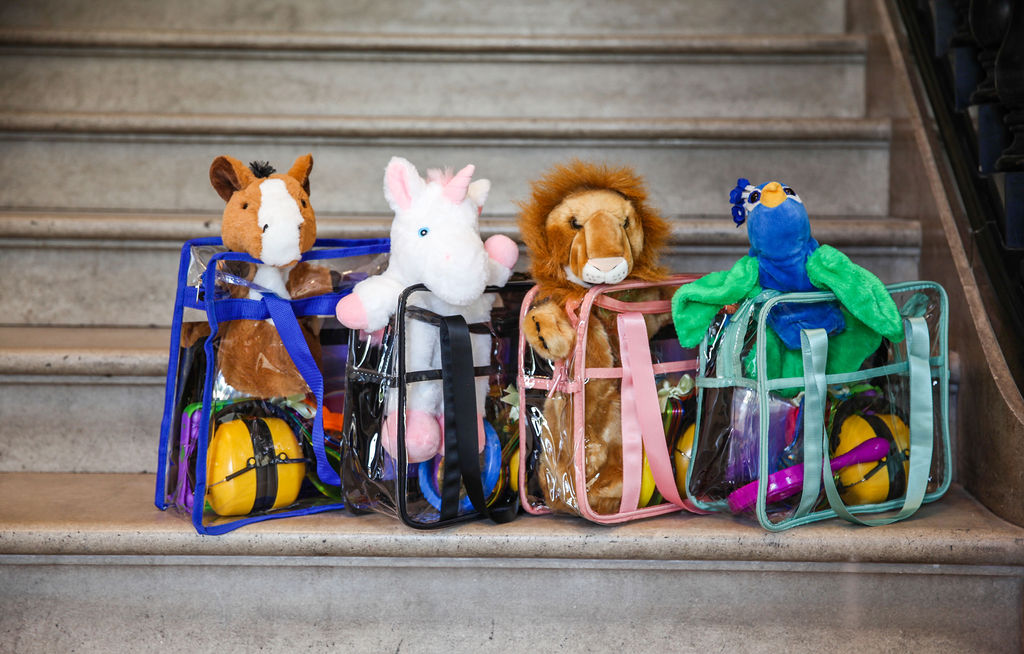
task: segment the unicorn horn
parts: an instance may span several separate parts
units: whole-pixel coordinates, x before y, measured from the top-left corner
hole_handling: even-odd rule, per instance
[[[445,186],[443,194],[445,198],[456,204],[461,204],[466,197],[471,178],[475,170],[475,165],[469,164],[458,172]]]

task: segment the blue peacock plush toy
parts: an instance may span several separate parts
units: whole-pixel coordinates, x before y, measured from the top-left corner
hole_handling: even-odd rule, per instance
[[[880,346],[882,337],[899,343],[903,338],[902,318],[893,300],[877,277],[831,246],[818,244],[811,235],[808,215],[801,199],[790,186],[774,181],[754,187],[745,179],[740,179],[730,195],[733,218],[738,227],[747,222],[750,253],[736,262],[730,270],[711,273],[692,283],[682,286],[673,297],[672,314],[680,343],[685,347],[694,347],[699,344],[711,322],[724,306],[757,296],[764,289],[774,289],[782,292],[831,290],[839,301],[808,304],[787,303],[784,308],[779,305],[767,318],[766,369],[770,378],[803,376],[800,334],[802,329],[823,328],[829,333],[829,349],[826,370],[829,374],[855,371]],[[744,362],[746,374],[753,379],[755,368],[753,349]]]

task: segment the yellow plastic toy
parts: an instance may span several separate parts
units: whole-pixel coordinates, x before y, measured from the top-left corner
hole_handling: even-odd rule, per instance
[[[905,489],[905,482],[908,469],[909,443],[909,428],[897,415],[882,414],[869,416],[851,415],[843,421],[833,457],[844,454],[868,439],[878,436],[895,442],[902,455],[891,461],[892,455],[878,462],[856,464],[840,469],[838,473],[842,499],[848,505],[858,505],[878,503],[901,496]],[[902,460],[902,472],[898,467]]]
[[[693,443],[695,431],[695,423],[688,426],[681,437],[677,441],[673,449],[673,453],[676,481],[677,486],[681,495],[685,497],[686,489],[686,481],[687,471],[690,464],[690,454]]]
[[[646,507],[653,496],[656,485],[647,457],[646,452],[644,452],[642,461],[643,467],[642,471],[640,495],[638,505],[638,507]]]
[[[511,487],[513,491],[518,492],[519,488],[519,452],[517,448],[513,453],[510,459],[509,466],[509,478]]]
[[[214,512],[223,516],[243,515],[287,506],[295,502],[305,475],[305,460],[299,444],[291,428],[280,418],[252,418],[232,420],[219,426],[210,442],[207,461],[207,478],[211,480],[207,490],[207,499]]]

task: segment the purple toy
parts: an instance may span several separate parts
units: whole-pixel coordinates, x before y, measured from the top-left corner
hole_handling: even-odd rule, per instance
[[[876,437],[865,441],[849,451],[831,460],[831,469],[833,473],[847,466],[881,460],[889,453],[890,442],[884,438]],[[803,482],[803,464],[789,467],[772,474],[768,478],[767,503],[777,502],[800,492]],[[758,487],[756,480],[743,486],[730,494],[728,498],[729,507],[735,514],[753,507],[756,502]]]

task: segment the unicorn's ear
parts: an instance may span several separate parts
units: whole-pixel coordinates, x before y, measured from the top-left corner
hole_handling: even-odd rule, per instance
[[[234,158],[222,155],[217,157],[210,166],[210,179],[213,187],[224,201],[228,202],[236,191],[243,189],[256,180],[251,171],[240,161]]]
[[[417,170],[409,161],[400,157],[392,157],[386,169],[384,179],[384,194],[393,211],[408,210],[416,196],[422,191],[424,183]]]
[[[297,180],[308,196],[310,192],[309,177],[313,164],[312,154],[307,154],[297,159],[287,174],[289,176]]]
[[[482,208],[488,197],[491,185],[490,181],[486,179],[481,179],[473,182],[469,185],[467,193],[468,197],[478,208]]]

